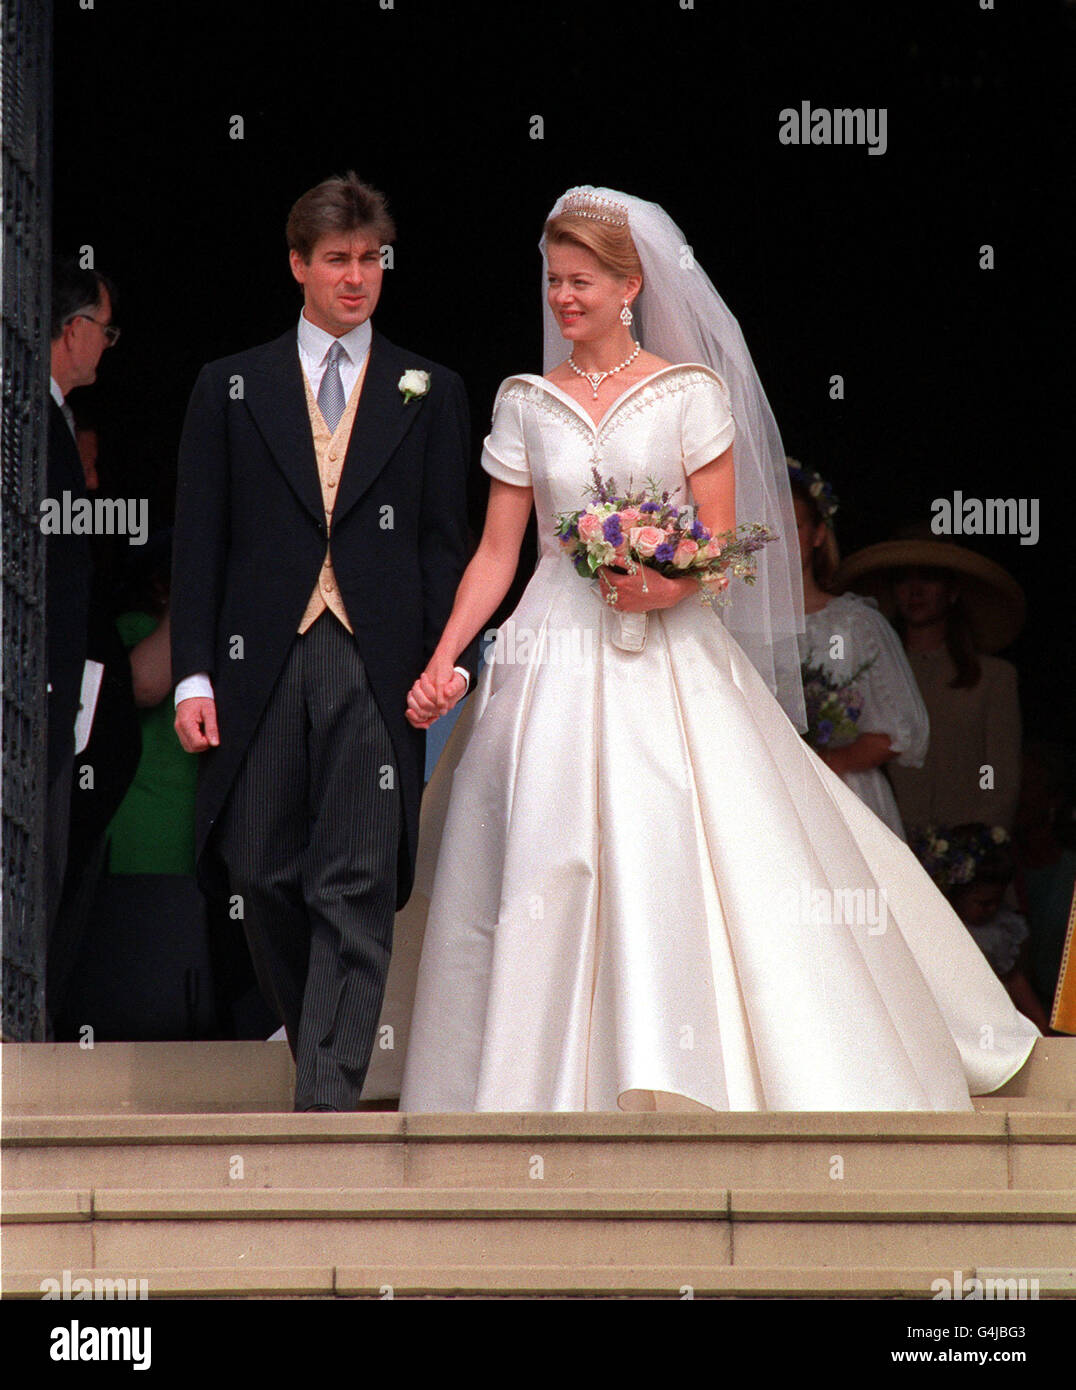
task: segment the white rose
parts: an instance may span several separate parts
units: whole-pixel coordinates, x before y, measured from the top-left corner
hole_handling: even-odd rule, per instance
[[[405,404],[409,403],[412,399],[421,397],[428,393],[430,384],[430,374],[424,370],[414,369],[408,369],[401,377],[398,383],[398,388],[403,395]]]

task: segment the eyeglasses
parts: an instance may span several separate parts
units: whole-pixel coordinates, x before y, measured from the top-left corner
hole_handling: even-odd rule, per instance
[[[121,330],[117,325],[102,323],[91,316],[82,313],[78,313],[71,316],[69,322],[77,318],[81,318],[93,323],[101,329],[109,346],[114,346],[120,337]]]

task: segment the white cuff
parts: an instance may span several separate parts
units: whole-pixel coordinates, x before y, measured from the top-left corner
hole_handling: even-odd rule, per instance
[[[454,671],[460,674],[465,679],[465,688],[463,694],[465,695],[469,692],[470,678],[470,674],[468,670],[459,666],[455,666]]]
[[[199,673],[188,677],[178,682],[175,691],[175,706],[185,699],[194,698],[216,699],[208,673]]]

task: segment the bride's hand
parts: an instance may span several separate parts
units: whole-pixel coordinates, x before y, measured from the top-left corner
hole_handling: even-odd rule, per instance
[[[615,591],[616,602],[609,605],[619,612],[644,612],[656,609],[671,608],[697,590],[697,580],[687,577],[668,578],[652,568],[639,566],[634,574],[619,573],[602,566],[597,570],[602,596],[608,603],[610,594]]]

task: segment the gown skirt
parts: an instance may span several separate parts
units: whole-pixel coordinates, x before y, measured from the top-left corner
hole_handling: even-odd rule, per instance
[[[1021,1067],[1038,1033],[1015,1009],[966,929],[903,842],[808,748],[722,623],[693,600],[650,618],[643,652],[622,652],[608,630],[617,620],[560,555],[543,559],[522,606],[500,633],[499,649],[468,703],[426,793],[417,895],[400,919],[401,961],[421,955],[401,1096],[401,1110],[969,1110],[970,1096],[995,1090]]]

